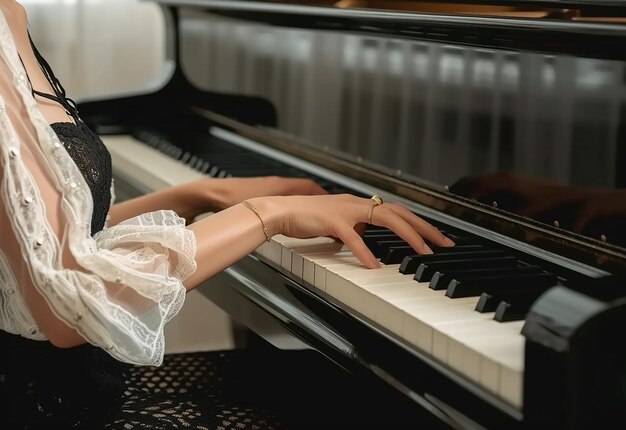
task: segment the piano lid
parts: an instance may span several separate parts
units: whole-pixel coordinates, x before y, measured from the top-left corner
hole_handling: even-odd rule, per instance
[[[561,2],[508,1],[470,4],[403,1],[277,1],[161,0],[163,4],[178,8],[181,69],[192,84],[201,90],[261,97],[271,102],[277,114],[277,124],[254,124],[255,138],[320,152],[328,167],[348,168],[350,175],[470,221],[553,251],[592,253],[599,266],[607,258],[624,262],[626,251],[626,55],[626,2],[609,0]]]

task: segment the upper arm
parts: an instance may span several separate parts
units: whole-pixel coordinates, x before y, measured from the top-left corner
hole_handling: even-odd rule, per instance
[[[35,339],[48,339],[60,346],[70,346],[86,340],[107,350],[118,359],[136,363],[159,364],[163,353],[163,326],[181,307],[186,291],[181,282],[195,269],[195,243],[193,235],[175,214],[166,211],[144,214],[91,236],[92,195],[80,172],[63,147],[36,105],[14,47],[4,20],[0,14],[0,167],[0,274],[2,281],[0,328]]]

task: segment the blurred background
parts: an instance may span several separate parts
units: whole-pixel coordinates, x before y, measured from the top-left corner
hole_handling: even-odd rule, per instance
[[[164,62],[164,20],[157,4],[137,0],[20,0],[21,4],[27,9],[31,34],[35,44],[50,64],[71,97],[76,99],[96,97],[101,95],[122,93],[151,85]]]

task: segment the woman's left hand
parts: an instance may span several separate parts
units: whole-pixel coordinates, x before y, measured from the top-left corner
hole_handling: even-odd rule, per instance
[[[210,179],[204,180],[209,201],[214,210],[221,210],[232,206],[250,198],[266,196],[313,195],[319,195],[328,194],[326,190],[312,180],[300,178],[293,178],[274,176],[262,177]]]

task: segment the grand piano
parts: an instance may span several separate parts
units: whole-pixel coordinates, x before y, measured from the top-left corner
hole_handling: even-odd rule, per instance
[[[433,256],[420,257],[390,232],[370,225],[363,238],[382,263],[381,270],[365,270],[344,247],[326,238],[296,240],[278,235],[200,289],[247,329],[261,333],[282,330],[345,370],[379,380],[452,428],[611,428],[626,421],[626,219],[626,3],[619,0],[489,0],[470,2],[335,0],[314,1],[158,0],[165,20],[167,57],[162,83],[155,89],[112,98],[79,101],[80,114],[103,138],[113,156],[117,196],[122,199],[206,175],[214,177],[276,175],[314,178],[331,193],[378,194],[386,201],[400,202],[441,229],[458,244],[452,251],[437,250]]]

